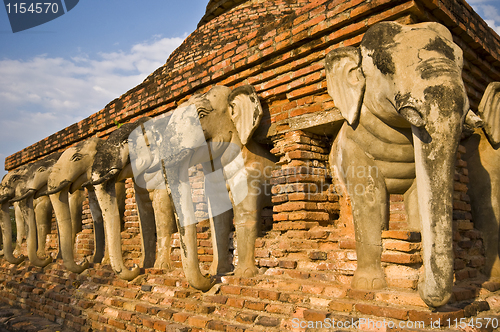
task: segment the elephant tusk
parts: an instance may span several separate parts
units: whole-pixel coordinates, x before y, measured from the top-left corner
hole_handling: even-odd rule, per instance
[[[469,109],[468,113],[466,115],[464,122],[467,126],[468,125],[473,128],[483,128],[484,126],[484,121],[477,115],[471,110]]]
[[[93,186],[101,184],[111,179],[117,175],[120,171],[120,169],[115,168],[113,169],[112,169],[104,176],[94,181],[89,181],[83,184],[82,186],[84,186],[93,185]]]
[[[44,191],[37,191],[34,197],[34,198],[38,198],[42,196],[47,196],[48,194],[47,190],[42,190]]]

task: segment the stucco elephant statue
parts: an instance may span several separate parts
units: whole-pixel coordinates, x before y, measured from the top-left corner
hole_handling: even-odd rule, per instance
[[[64,151],[58,160],[52,168],[47,181],[47,194],[51,200],[56,217],[59,235],[60,249],[65,267],[71,272],[80,273],[88,268],[89,262],[85,259],[80,265],[75,262],[73,250],[77,233],[82,230],[82,212],[83,190],[82,185],[90,179],[90,172],[98,146],[104,142],[101,138],[92,137]],[[94,254],[91,261],[98,263],[102,262],[105,257],[104,231],[101,211],[92,187],[88,187],[88,194],[89,204],[94,224]],[[117,193],[124,201],[125,189],[123,184],[117,184]],[[124,203],[122,209],[124,212]]]
[[[494,82],[489,84],[480,103],[478,113],[479,119],[476,126],[471,122],[473,132],[469,132],[470,136],[461,143],[466,147],[466,152],[462,157],[467,163],[469,180],[468,189],[468,194],[471,200],[472,214],[475,227],[482,232],[486,255],[486,260],[483,272],[489,277],[500,278],[500,261],[499,257],[500,249],[499,235],[500,227],[500,112],[500,82]]]
[[[165,189],[163,177],[161,183],[164,188],[153,188],[149,189],[136,185],[137,179],[142,179],[148,175],[142,172],[133,174],[129,152],[129,136],[134,129],[138,128],[152,118],[144,117],[133,123],[128,123],[115,130],[103,144],[99,146],[92,166],[90,183],[93,187],[102,211],[104,223],[107,247],[109,253],[111,266],[120,278],[127,280],[131,280],[138,276],[140,270],[138,266],[129,269],[124,265],[121,244],[119,202],[116,195],[115,184],[128,178],[133,178],[134,182],[135,198],[138,209],[140,224],[140,230],[142,238],[142,260],[141,265],[145,268],[156,268],[167,269],[171,268],[170,253],[171,234],[176,231],[173,209],[168,193]],[[155,260],[156,244],[159,248]]]
[[[47,188],[47,182],[48,176],[53,166],[57,161],[62,153],[55,153],[47,157],[30,165],[28,168],[21,185],[16,186],[16,197],[11,200],[11,202],[18,202],[19,207],[23,218],[27,226],[27,246],[28,256],[30,263],[36,266],[43,267],[49,264],[53,259],[49,256],[45,258],[39,258],[46,256],[45,247],[47,234],[50,232],[52,215],[53,210],[49,197],[45,195]]]
[[[28,169],[28,165],[24,165],[12,171],[11,171],[4,176],[0,185],[1,223],[2,232],[3,252],[4,257],[10,264],[19,264],[24,260],[24,256],[22,254],[15,258],[12,242],[12,228],[9,210],[11,204],[10,201],[15,195],[15,191],[18,184],[22,182]],[[21,212],[17,203],[14,204],[15,211],[16,227],[18,230],[16,241],[16,245],[20,246],[24,236],[18,232],[24,229],[24,221],[22,217]]]
[[[233,90],[224,86],[215,86],[206,93],[195,95],[176,109],[170,118],[157,119],[154,123],[145,123],[144,127],[153,126],[161,136],[161,142],[149,140],[149,144],[156,144],[161,157],[161,170],[163,170],[174,205],[180,237],[183,268],[189,284],[197,289],[205,291],[213,287],[214,279],[205,277],[200,270],[197,249],[196,219],[188,176],[188,167],[202,163],[205,176],[205,190],[211,222],[214,257],[209,273],[212,274],[229,272],[232,267],[229,259],[229,236],[232,226],[231,208],[234,215],[238,255],[238,264],[234,272],[236,276],[253,277],[258,271],[254,259],[255,243],[259,230],[261,209],[270,203],[269,191],[265,187],[271,175],[271,170],[275,169],[275,157],[252,139],[252,135],[259,124],[263,113],[259,99],[252,86],[246,85]]]
[[[444,305],[452,295],[454,258],[452,244],[453,179],[456,155],[465,116],[469,108],[468,99],[461,76],[463,61],[462,51],[453,41],[451,33],[441,24],[427,23],[405,26],[392,22],[383,22],[373,26],[365,34],[359,48],[349,47],[332,50],[325,60],[328,91],[346,121],[334,141],[329,158],[330,165],[348,191],[352,205],[356,244],[357,266],[351,285],[357,289],[379,289],[386,286],[385,276],[381,265],[381,233],[388,223],[388,194],[404,194],[410,224],[422,233],[422,254],[424,270],[418,285],[420,295],[426,304],[432,307]]]

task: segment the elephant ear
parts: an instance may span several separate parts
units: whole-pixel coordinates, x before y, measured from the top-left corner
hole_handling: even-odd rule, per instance
[[[332,98],[336,106],[349,124],[353,124],[358,118],[362,103],[366,80],[361,68],[361,54],[358,48],[352,47],[344,47],[330,51],[325,60],[326,75],[328,92]]]
[[[500,143],[500,82],[491,82],[488,86],[484,94],[479,106],[479,117],[483,120],[484,124],[483,128],[489,141],[493,145]]]
[[[263,115],[263,111],[258,97],[254,88],[250,85],[246,85],[234,89],[228,97],[230,115],[238,133],[240,139],[243,145],[247,144],[250,138],[261,121]]]

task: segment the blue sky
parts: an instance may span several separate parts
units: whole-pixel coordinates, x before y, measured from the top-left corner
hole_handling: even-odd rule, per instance
[[[2,174],[4,158],[102,109],[106,104],[143,81],[150,73],[165,63],[170,53],[193,31],[204,14],[208,0],[146,0],[81,0],[75,8],[61,17],[40,26],[14,34],[10,27],[6,11],[2,5],[0,9],[0,171]],[[500,0],[470,0],[469,2],[488,24],[500,34]]]
[[[3,173],[4,158],[102,109],[106,104],[140,83],[151,73],[165,63],[170,53],[177,48],[188,35],[196,29],[196,25],[204,14],[208,0],[184,0],[180,1],[164,0],[81,0],[76,7],[59,18],[28,30],[12,33],[5,6],[0,7],[0,177]]]

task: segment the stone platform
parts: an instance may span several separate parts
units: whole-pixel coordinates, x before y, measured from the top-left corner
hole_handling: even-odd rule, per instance
[[[61,261],[57,261],[43,269],[35,268],[24,263],[18,266],[3,263],[0,270],[0,297],[5,304],[21,307],[51,322],[65,325],[65,331],[249,331],[331,331],[331,328],[305,328],[309,322],[338,322],[356,324],[354,329],[333,329],[337,331],[431,331],[439,330],[456,331],[494,331],[493,324],[500,323],[500,283],[483,281],[479,278],[454,286],[454,298],[450,304],[435,311],[429,310],[420,299],[417,292],[406,289],[391,288],[378,291],[354,291],[341,284],[303,279],[285,274],[278,268],[252,278],[221,277],[218,284],[209,292],[203,293],[189,287],[180,270],[168,271],[149,269],[130,283],[116,278],[109,266],[96,264],[80,275],[65,271]],[[486,317],[491,320],[488,328],[473,328],[465,324],[487,323]],[[399,326],[418,327],[400,329]],[[466,325],[460,329],[461,321]]]

